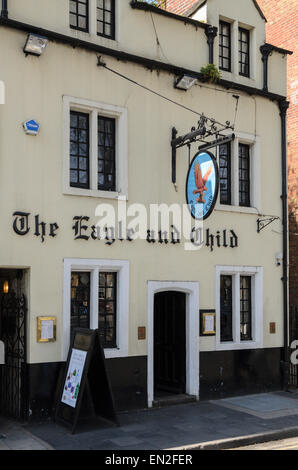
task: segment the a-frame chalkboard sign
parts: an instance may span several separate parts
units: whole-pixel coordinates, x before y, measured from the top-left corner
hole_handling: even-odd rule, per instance
[[[64,372],[59,382],[56,397],[55,422],[70,426],[74,434],[79,423],[92,423],[100,418],[108,421],[116,425],[118,425],[112,392],[109,379],[106,368],[104,353],[100,343],[99,334],[98,330],[80,329],[75,329],[72,338],[69,350],[68,357]]]

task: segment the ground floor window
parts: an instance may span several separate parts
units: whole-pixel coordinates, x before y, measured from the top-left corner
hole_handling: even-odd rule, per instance
[[[217,349],[236,349],[261,347],[263,335],[263,289],[262,285],[263,273],[263,268],[258,267],[216,266],[216,300],[217,322],[217,332],[216,337],[217,345]]]
[[[106,357],[125,357],[128,353],[128,323],[129,289],[129,261],[66,259],[64,263],[64,295],[63,318],[63,354],[66,358],[71,335],[74,328],[87,328],[99,330],[102,345],[105,350]]]

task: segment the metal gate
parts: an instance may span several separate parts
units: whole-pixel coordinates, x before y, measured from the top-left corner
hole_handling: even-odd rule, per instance
[[[26,419],[27,415],[27,399],[28,395],[27,390],[26,363],[26,330],[27,308],[27,302],[24,294],[18,296],[13,292],[1,296],[0,301],[0,339],[4,342],[5,348],[5,364],[1,368],[1,377],[0,400],[1,414],[10,417],[18,419]]]
[[[293,341],[297,341],[298,339],[298,307],[296,306],[291,306],[290,309],[289,323],[290,335],[290,346]],[[293,387],[298,387],[298,366],[294,364],[290,361],[289,385]],[[290,350],[290,355],[292,351],[293,350]]]

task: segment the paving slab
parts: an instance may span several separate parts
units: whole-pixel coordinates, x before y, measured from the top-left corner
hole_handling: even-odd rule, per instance
[[[290,393],[279,392],[265,394],[245,396],[228,399],[175,405],[165,408],[135,411],[118,415],[120,426],[102,427],[72,435],[69,429],[50,421],[38,423],[30,423],[26,428],[32,435],[44,442],[48,443],[53,449],[62,450],[72,449],[79,450],[147,450],[178,449],[201,449],[210,448],[222,445],[226,448],[243,443],[251,442],[252,436],[256,436],[260,439],[285,433],[298,436],[298,416],[295,412],[298,408],[298,396]]]

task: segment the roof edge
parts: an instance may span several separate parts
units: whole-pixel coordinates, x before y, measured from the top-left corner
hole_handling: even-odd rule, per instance
[[[137,0],[131,0],[130,4],[133,9],[136,9],[144,11],[149,11],[160,15],[180,21],[184,22],[185,24],[189,24],[197,28],[199,27],[200,28],[207,29],[210,25],[193,19],[188,17],[172,13],[168,11],[152,5],[146,2],[142,2]]]

